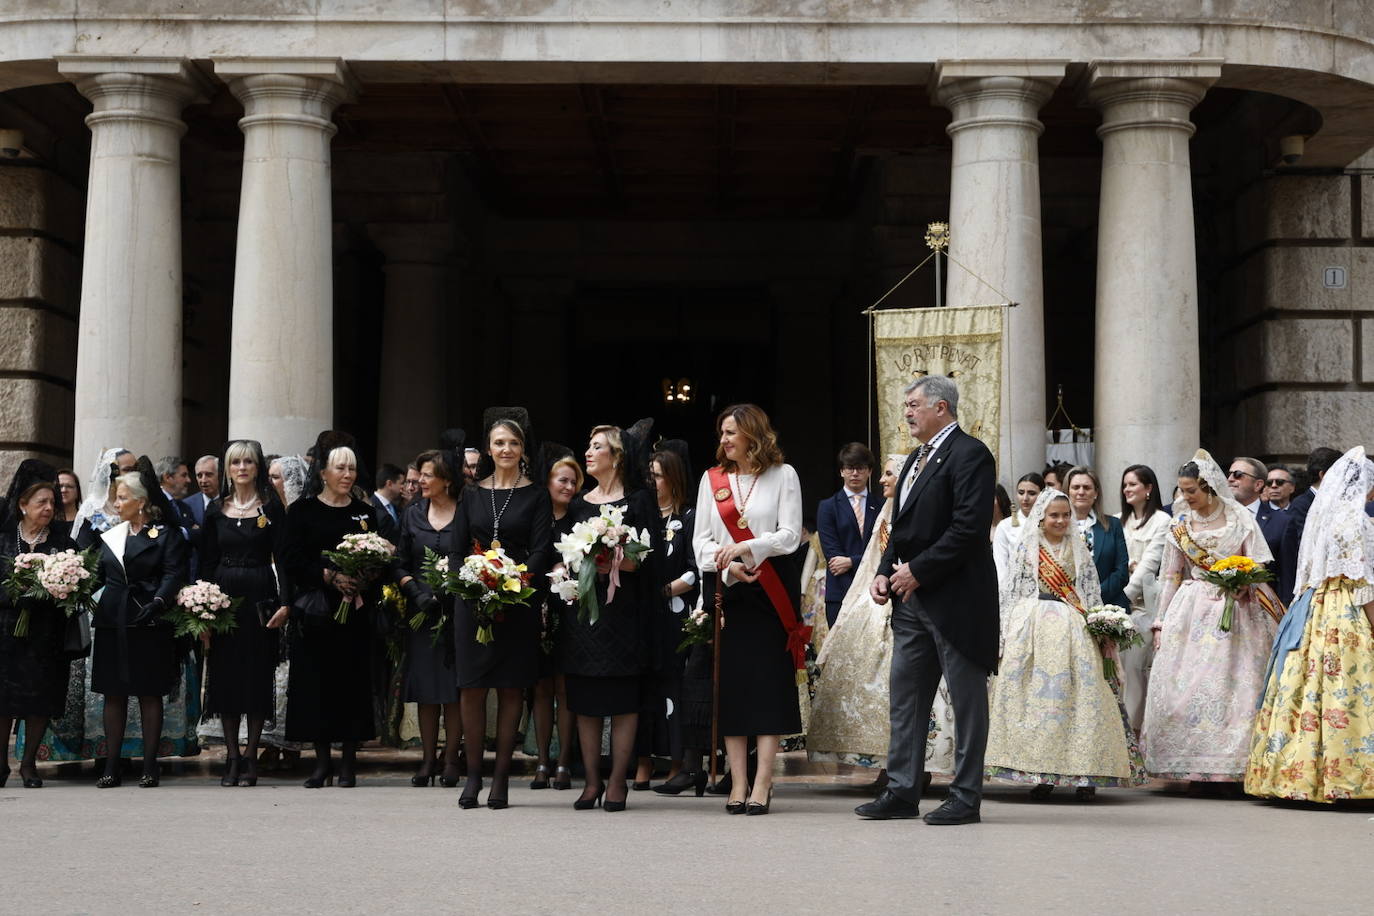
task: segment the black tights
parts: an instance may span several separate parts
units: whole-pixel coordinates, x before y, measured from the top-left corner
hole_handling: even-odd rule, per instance
[[[422,746],[423,762],[420,773],[425,776],[432,774],[437,753],[441,711],[444,719],[445,747],[443,763],[445,771],[455,770],[463,733],[463,719],[460,702],[444,704],[417,704],[417,713]]]
[[[127,725],[128,696],[106,695],[104,699],[104,712],[103,716],[107,747],[104,776],[117,776],[121,750]],[[140,719],[143,738],[143,775],[154,775],[156,771],[158,747],[160,743],[164,710],[162,696],[138,696]]]
[[[231,763],[240,758],[239,738],[241,714],[222,714],[221,718],[226,749],[226,760]],[[243,754],[255,764],[262,731],[266,717],[247,715],[247,744]]]
[[[555,725],[555,698],[557,702],[556,724],[559,742],[558,766],[569,767],[572,754],[575,717],[567,707],[566,692],[564,676],[559,674],[542,679],[536,683],[532,705],[535,725],[538,762],[547,768],[550,762],[550,748]]]
[[[519,688],[497,688],[497,729],[492,794],[499,799],[507,798],[509,774],[515,742],[515,737],[523,707],[523,690]],[[486,700],[488,688],[462,688],[460,697],[467,764],[467,781],[464,787],[464,795],[474,795],[480,789],[486,725]]]
[[[333,773],[333,763],[331,755],[331,741],[317,741],[313,744],[317,763],[311,778],[322,780]],[[356,755],[357,743],[346,741],[341,743],[341,756],[339,770],[342,777],[356,776]]]
[[[25,748],[20,767],[20,773],[32,776],[36,774],[36,757],[49,721],[48,717],[32,716],[23,719],[25,730]],[[0,718],[0,734],[6,742],[14,726],[14,717]],[[8,764],[6,759],[5,764],[5,772],[8,772]]]
[[[625,800],[627,792],[625,782],[634,752],[638,719],[637,712],[611,716],[611,769],[609,783],[605,788],[607,800],[619,802]],[[586,785],[581,797],[584,801],[593,798],[602,791],[603,785],[600,776],[600,749],[603,718],[578,715],[577,720],[578,733],[586,776]]]

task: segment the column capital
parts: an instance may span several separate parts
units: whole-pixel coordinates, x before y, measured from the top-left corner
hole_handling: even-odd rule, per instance
[[[336,128],[332,121],[333,110],[340,104],[351,101],[357,96],[357,84],[342,59],[302,58],[225,58],[213,60],[216,73],[227,80],[231,91],[245,107],[245,116],[238,124],[243,130],[261,123],[291,123],[318,128],[332,135]]]
[[[452,226],[447,223],[368,223],[365,228],[369,238],[382,252],[388,265],[409,263],[414,264],[439,265],[447,262],[455,251],[455,240]]]
[[[1036,116],[1064,77],[1066,64],[1062,61],[995,61],[942,61],[937,64],[930,83],[931,100],[950,110],[954,118],[946,132],[951,135],[968,128],[1002,126],[1027,128],[1039,134],[1044,127]]]
[[[143,121],[172,128],[180,134],[186,129],[179,117],[181,111],[188,103],[207,100],[213,93],[213,84],[187,60],[167,57],[127,57],[74,55],[57,58],[59,69],[93,105],[93,113],[86,118],[86,124],[93,128],[99,123],[112,120]]]
[[[1097,131],[1099,138],[1119,130],[1147,127],[1178,130],[1191,136],[1195,129],[1189,117],[1191,110],[1201,101],[1207,90],[1221,75],[1221,61],[1213,59],[1184,59],[1180,60],[1101,60],[1090,63],[1084,85],[1086,102],[1100,108],[1104,121]]]

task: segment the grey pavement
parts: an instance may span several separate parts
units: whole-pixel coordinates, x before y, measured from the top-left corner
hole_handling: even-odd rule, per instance
[[[257,788],[221,788],[207,759],[166,771],[162,788],[96,790],[86,767],[78,777],[50,778],[45,789],[23,790],[15,775],[0,793],[0,841],[6,851],[0,913],[368,913],[399,908],[456,913],[921,913],[1265,913],[1369,911],[1374,806],[1327,809],[1288,807],[1248,800],[1193,799],[1161,789],[1103,791],[1094,805],[1064,797],[1032,803],[1021,786],[990,786],[981,825],[939,828],[916,822],[866,822],[850,813],[864,798],[860,776],[837,777],[788,755],[769,817],[728,817],[719,798],[666,797],[631,792],[627,812],[572,811],[575,791],[529,791],[524,778],[512,783],[510,809],[459,811],[457,789],[411,788],[398,767],[365,768],[358,788],[301,789],[298,775],[267,774]],[[938,783],[921,807],[930,811],[942,794]]]

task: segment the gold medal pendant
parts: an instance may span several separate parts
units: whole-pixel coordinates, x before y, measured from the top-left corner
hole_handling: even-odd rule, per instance
[[[741,516],[737,522],[737,527],[742,530],[749,528],[749,522],[745,516]]]
[[[497,539],[493,539],[490,544],[490,549],[495,550],[501,549],[501,542]]]
[[[361,530],[365,532],[369,530],[369,525],[365,518],[359,521]]]
[[[265,515],[260,514],[257,519],[256,525],[259,529],[263,529],[267,527],[268,522]]]
[[[714,494],[715,501],[722,502],[730,498],[731,494],[730,488],[723,487],[716,490]]]
[[[151,539],[157,539],[159,535],[159,529],[156,527],[150,527],[148,530],[148,537]]]

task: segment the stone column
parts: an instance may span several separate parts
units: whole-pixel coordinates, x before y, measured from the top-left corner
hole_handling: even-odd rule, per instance
[[[258,438],[267,452],[298,453],[312,444],[318,432],[333,425],[333,322],[331,164],[330,141],[337,129],[330,118],[337,104],[352,97],[352,84],[340,60],[233,59],[215,61],[216,72],[225,78],[246,111],[239,124],[245,138],[236,256],[230,368],[229,436]]]
[[[182,264],[181,260],[180,139],[186,130],[179,113],[204,89],[205,81],[185,61],[165,58],[61,58],[60,69],[94,106],[86,121],[92,132],[78,329],[73,465],[85,473],[104,448],[119,446],[156,457],[182,450]]]
[[[575,428],[569,415],[576,386],[569,374],[570,343],[573,326],[569,303],[576,291],[576,283],[565,277],[507,277],[500,281],[508,306],[504,309],[489,309],[482,335],[487,346],[505,346],[507,400],[495,400],[488,403],[524,406],[528,409],[537,434],[541,439],[563,442],[580,455],[590,429]],[[481,448],[481,427],[468,430],[468,443]],[[614,417],[594,422],[626,423],[634,421]]]
[[[378,429],[378,460],[403,465],[425,449],[435,447],[447,417],[448,398],[445,354],[455,350],[445,328],[443,304],[451,233],[447,224],[373,224],[368,227],[369,235],[386,257],[384,307],[382,319]]]
[[[1041,219],[1038,142],[1043,126],[1036,116],[1065,74],[1063,62],[946,61],[939,64],[933,82],[935,99],[954,116],[947,130],[953,143],[949,213],[951,240],[945,304],[953,306],[993,304],[1009,300],[1019,304],[1009,311],[1003,345],[1003,369],[999,478],[1007,482],[1043,466],[1046,407],[1044,360],[1044,320]]]
[[[1196,263],[1189,144],[1194,129],[1189,113],[1220,74],[1220,63],[1210,61],[1110,62],[1094,63],[1088,75],[1088,98],[1103,114],[1098,134],[1103,144],[1096,287],[1095,406],[1094,429],[1097,468],[1108,496],[1114,492],[1124,468],[1134,463],[1148,464],[1165,483],[1199,445],[1200,401]]]

